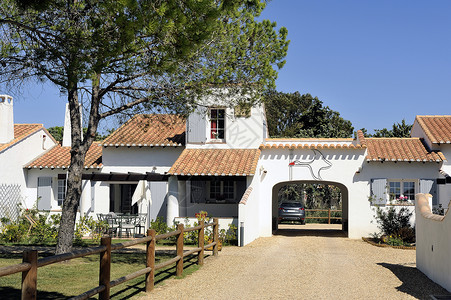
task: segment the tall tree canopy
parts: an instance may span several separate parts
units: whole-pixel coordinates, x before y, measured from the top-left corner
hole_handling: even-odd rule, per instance
[[[400,123],[394,123],[392,127],[392,129],[382,128],[384,129],[376,129],[374,130],[375,134],[369,134],[365,128],[361,129],[366,137],[397,137],[401,138],[406,137],[410,137],[411,131],[413,125],[407,124],[404,118]]]
[[[64,202],[56,252],[71,251],[76,212],[81,194],[81,177],[86,153],[95,138],[100,120],[118,113],[134,113],[144,108],[147,112],[166,110],[181,113],[188,113],[202,94],[209,91],[205,86],[234,86],[228,90],[238,95],[247,93],[250,87],[255,94],[274,87],[278,68],[283,67],[288,45],[286,28],[275,30],[276,24],[269,21],[255,21],[265,6],[265,1],[254,0],[58,0],[51,1],[3,0],[0,5],[0,83],[14,86],[26,79],[51,81],[67,96],[70,112],[72,136],[71,163],[68,170],[66,198]],[[85,122],[87,130],[82,139],[79,104],[88,112]]]
[[[290,93],[279,92],[272,90],[265,93],[263,100],[266,106],[266,113],[270,137],[284,137],[301,138],[305,137],[318,138],[320,137],[325,138],[347,138],[352,136],[353,132],[353,128],[351,122],[342,118],[338,112],[332,110],[327,106],[323,106],[323,102],[316,97],[313,97],[309,94],[302,95],[298,92]]]

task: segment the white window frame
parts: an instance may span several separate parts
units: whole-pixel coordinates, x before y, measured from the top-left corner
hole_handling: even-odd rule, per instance
[[[226,138],[226,108],[222,107],[210,107],[208,111],[208,124],[207,122],[208,128],[208,135],[207,137],[209,142],[225,142]],[[217,124],[216,131],[222,130],[223,132],[223,138],[218,138],[216,134],[216,138],[212,136],[212,121],[214,121],[211,116],[213,110],[216,110],[216,116],[219,116],[219,111],[222,110],[223,112],[223,118],[216,118]],[[219,120],[223,120],[224,124],[223,128],[218,127]]]
[[[413,203],[415,199],[415,195],[418,191],[419,190],[418,181],[417,179],[389,179],[387,182],[387,187],[388,201],[393,202],[395,201],[400,202],[404,201],[407,203]],[[402,196],[407,196],[407,195],[404,195],[405,189],[404,185],[407,183],[411,183],[413,182],[414,184],[414,190],[413,194],[408,195],[409,196],[410,196],[407,200],[398,199]],[[399,183],[399,189],[400,187],[399,196],[396,198],[392,198],[390,183]]]

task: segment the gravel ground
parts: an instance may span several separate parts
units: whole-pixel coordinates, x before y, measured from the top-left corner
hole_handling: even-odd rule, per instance
[[[170,279],[142,299],[430,299],[430,295],[449,295],[446,290],[431,281],[415,267],[415,251],[375,247],[360,240],[353,240],[341,237],[332,231],[315,229],[325,229],[319,225],[309,225],[303,226],[283,225],[278,234],[268,238],[260,238],[245,247],[224,247],[217,257],[208,257],[201,269],[183,279]],[[301,232],[294,228],[303,228]]]

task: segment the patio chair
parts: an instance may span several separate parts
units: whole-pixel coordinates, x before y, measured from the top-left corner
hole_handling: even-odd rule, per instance
[[[107,231],[109,235],[113,236],[117,236],[117,232],[119,227],[119,223],[118,218],[115,213],[111,212],[107,214],[105,214],[103,216],[104,220],[102,220],[107,222],[108,227]]]
[[[145,236],[146,232],[146,225],[147,217],[147,213],[139,213],[135,224],[135,232],[137,227],[138,229],[138,234],[140,237]],[[141,234],[141,229],[144,228],[144,232],[142,233]]]
[[[119,233],[119,237],[122,237],[122,233],[124,230],[128,238],[132,232],[132,237],[134,237],[135,233],[135,229],[136,223],[138,216],[134,215],[121,215],[119,219],[119,225],[118,229]]]

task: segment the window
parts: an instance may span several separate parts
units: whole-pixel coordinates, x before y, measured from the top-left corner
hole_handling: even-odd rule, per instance
[[[211,110],[210,108],[210,138],[215,140],[218,139],[223,140],[225,137],[225,109],[212,108]]]
[[[406,201],[411,200],[409,201],[414,201],[415,197],[415,182],[413,181],[407,181],[402,180],[398,181],[390,181],[389,184],[389,194],[390,200],[397,200]]]
[[[62,179],[63,180],[59,179],[58,181],[57,192],[57,196],[58,206],[62,206],[65,199],[66,189],[66,180]]]
[[[210,200],[234,200],[235,198],[235,182],[233,181],[211,181],[209,185],[210,188],[209,195]]]

